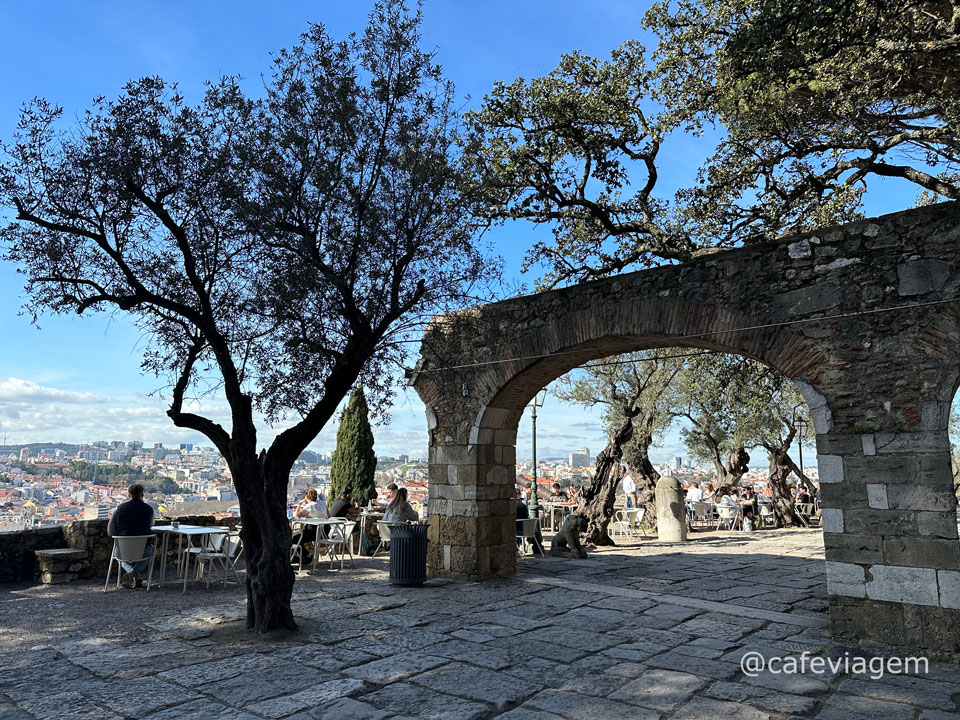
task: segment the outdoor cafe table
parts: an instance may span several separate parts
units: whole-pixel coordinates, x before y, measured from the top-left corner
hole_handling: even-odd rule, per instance
[[[304,517],[302,518],[293,518],[291,522],[295,525],[299,524],[303,526],[326,527],[340,526],[342,529],[342,534],[345,535],[346,524],[352,521],[348,518],[342,517],[323,518],[311,517]],[[311,571],[315,571],[319,554],[317,544],[315,541]],[[302,554],[303,550],[301,548],[301,569],[302,567]],[[345,543],[350,541],[350,538],[345,538]],[[299,540],[302,544],[302,532]],[[330,552],[333,553],[332,547]]]
[[[560,508],[562,512],[562,518],[565,519],[567,515],[571,512],[575,506],[575,504],[571,502],[549,502],[549,501],[542,504],[543,507],[547,509],[547,513],[549,516],[551,532],[556,532],[555,521],[555,509]]]
[[[163,525],[153,526],[151,530],[162,535],[163,539],[160,573],[158,587],[162,587],[165,575],[169,538],[173,534],[178,535],[178,572],[182,570],[183,576],[183,592],[185,592],[187,583],[193,538],[199,538],[198,547],[202,549],[210,535],[226,534],[231,532],[230,528],[217,526],[203,526],[181,524],[175,527],[171,525]],[[186,548],[182,547],[186,539]]]

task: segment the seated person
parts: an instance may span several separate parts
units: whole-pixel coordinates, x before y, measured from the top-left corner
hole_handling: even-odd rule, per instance
[[[393,499],[387,507],[383,519],[384,522],[416,522],[419,518],[419,514],[412,508],[407,499],[408,496],[406,488],[398,488],[395,493]]]
[[[154,515],[154,509],[143,501],[144,487],[141,483],[134,483],[128,487],[129,500],[119,505],[108,522],[107,532],[109,537],[114,537],[151,535]],[[155,550],[152,539],[147,541],[143,555],[146,559],[133,563],[122,561],[121,566],[124,572],[123,587],[129,589],[142,586],[141,574],[149,566],[149,556],[153,555]]]
[[[752,525],[754,518],[758,513],[758,498],[754,492],[752,487],[746,486],[743,490],[740,500],[740,504],[742,509],[745,526],[747,530],[752,529]]]
[[[517,521],[526,519],[530,517],[528,508],[524,501],[524,489],[517,486],[516,513]],[[527,542],[532,545],[535,554],[544,555],[542,542],[537,539],[536,535],[526,538]],[[519,549],[523,545],[523,539],[521,535],[523,528],[521,523],[517,522],[516,527],[516,542]]]
[[[686,498],[688,505],[691,505],[696,502],[701,502],[703,499],[703,492],[697,482],[693,482],[687,491]]]
[[[569,499],[567,493],[563,491],[558,483],[554,483],[552,486],[552,492],[550,497],[550,501],[555,502],[568,502]]]
[[[295,506],[293,512],[293,519],[302,518],[324,518],[328,517],[326,504],[323,499],[315,489],[311,488],[306,491],[304,499]],[[292,544],[297,545],[312,542],[316,539],[318,527],[314,525],[305,525],[292,534]],[[326,528],[320,528],[322,537],[326,537]]]
[[[812,502],[809,493],[805,487],[800,487],[797,492],[795,503],[799,504],[807,504]]]
[[[386,486],[388,494],[385,500],[378,503],[383,507],[388,506],[394,499],[396,495],[398,488],[397,483],[391,483]]]

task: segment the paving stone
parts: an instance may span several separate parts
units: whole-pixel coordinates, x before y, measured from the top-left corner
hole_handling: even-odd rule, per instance
[[[917,720],[960,720],[960,714],[954,713],[949,713],[936,710],[923,710]]]
[[[634,662],[641,662],[645,661],[649,658],[669,650],[673,646],[649,642],[639,642],[637,643],[626,643],[603,651],[602,655],[615,659]]]
[[[677,671],[720,680],[731,679],[739,673],[739,667],[730,663],[685,655],[674,650],[668,651],[651,657],[645,660],[646,664],[654,667]]]
[[[604,598],[593,601],[590,606],[596,608],[628,612],[632,614],[641,612],[656,605],[655,601],[647,599],[627,599],[616,597]]]
[[[524,703],[524,707],[556,714],[567,720],[597,720],[603,718],[615,718],[619,720],[659,720],[659,713],[636,706],[622,704],[591,696],[553,690],[545,690]]]
[[[545,683],[564,691],[574,692],[602,697],[606,697],[617,691],[627,682],[627,678],[609,673],[589,673],[580,674],[573,678],[561,679],[559,685],[546,681]]]
[[[770,715],[748,705],[723,701],[702,697],[694,697],[690,702],[680,708],[677,712],[670,716],[671,720],[769,720]]]
[[[770,691],[760,688],[739,683],[719,681],[714,683],[704,691],[704,695],[721,700],[728,700],[747,703],[756,707],[786,713],[809,713],[814,707],[816,703],[812,698],[792,694]]]
[[[645,664],[631,662],[618,662],[618,663],[606,669],[605,673],[627,678],[635,678],[640,676],[650,668]],[[588,658],[591,662],[595,663],[594,658]]]
[[[572,662],[588,654],[587,650],[569,645],[545,642],[533,636],[529,632],[521,635],[499,639],[496,643],[497,648],[515,655],[538,657],[566,663]]]
[[[518,676],[507,673],[499,673],[483,669],[470,667],[461,663],[453,663],[442,668],[433,670],[414,676],[410,681],[434,691],[440,691],[474,700],[492,703],[499,710],[504,710],[508,705],[517,704],[542,689],[542,684],[533,684]]]
[[[545,711],[532,710],[524,708],[517,708],[506,713],[496,716],[493,720],[564,720],[561,716]]]
[[[165,707],[200,698],[198,694],[173,683],[163,681],[156,678],[132,678],[123,681],[122,690],[118,692],[118,688],[113,686],[101,686],[92,690],[81,689],[82,694],[98,704],[108,707],[119,715],[138,718]]]
[[[916,714],[916,709],[908,705],[846,694],[836,693],[830,697],[816,716],[816,720],[850,720],[855,717],[859,720],[912,720]]]
[[[444,642],[424,648],[421,652],[431,655],[444,657],[455,660],[462,660],[488,669],[499,670],[509,667],[514,664],[514,656],[509,652],[498,647],[459,640],[449,640]]]
[[[822,693],[828,689],[828,684],[823,675],[819,675],[811,673],[796,673],[774,672],[766,669],[751,677],[745,677],[744,682],[750,685],[768,688],[781,692],[803,695]]]
[[[536,642],[550,643],[563,646],[571,645],[580,650],[591,652],[596,652],[620,643],[622,639],[610,635],[572,629],[564,626],[558,626],[539,629],[521,634],[519,638]]]
[[[158,673],[158,677],[166,679],[188,687],[194,687],[236,676],[245,673],[265,670],[277,664],[278,659],[266,654],[251,654],[186,665]]]
[[[342,671],[343,675],[379,685],[385,685],[402,680],[407,680],[410,676],[450,663],[450,658],[435,656],[404,653],[378,660]]]
[[[294,661],[307,666],[330,672],[334,672],[346,668],[365,664],[377,659],[377,656],[347,647],[311,644],[303,646],[289,648],[272,653],[266,657]]]
[[[412,652],[448,639],[444,635],[418,629],[414,632],[390,628],[392,629],[374,631],[363,636],[364,640],[363,646],[364,651],[384,657],[403,652]],[[354,636],[348,641],[350,646],[355,646],[357,642],[355,630]]]
[[[388,710],[424,720],[472,720],[484,717],[490,713],[487,705],[467,700],[413,684],[395,683],[380,690],[364,695],[360,700]],[[465,684],[467,676],[461,676],[461,684]]]
[[[38,718],[55,718],[67,720],[122,720],[123,716],[110,711],[76,691],[66,691],[68,692],[33,694],[16,699],[18,707],[27,713]]]
[[[610,700],[625,702],[651,708],[663,712],[668,712],[689,699],[692,694],[706,685],[708,681],[690,674],[659,669],[651,669],[639,678],[631,681],[609,696]]]
[[[676,623],[681,623],[703,612],[700,610],[667,604],[660,604],[652,607],[643,614],[650,616],[676,621]]]
[[[882,679],[849,678],[842,681],[837,689],[842,692],[915,705],[926,708],[952,712],[958,708],[952,697],[960,691],[960,686],[909,676],[885,675]]]
[[[320,720],[330,720],[334,718],[338,720],[384,720],[388,718],[395,720],[404,720],[404,718],[396,715],[390,711],[379,709],[372,705],[349,697],[345,697],[329,703],[325,703],[311,709],[304,713],[305,717]]]
[[[234,706],[241,706],[249,703],[299,691],[318,684],[329,678],[318,670],[294,662],[273,660],[273,663],[260,669],[202,685],[196,688],[202,693]]]
[[[148,715],[142,716],[142,720],[259,720],[257,717],[247,712],[206,699],[200,699],[165,709]]]
[[[366,689],[364,681],[356,679],[338,679],[320,683],[300,692],[252,704],[248,706],[251,711],[269,718],[280,718],[313,708],[320,704],[332,702],[346,696],[359,694]]]
[[[709,637],[732,642],[737,641],[752,629],[731,623],[708,619],[705,615],[701,615],[676,626],[676,630],[691,637]],[[731,616],[725,616],[728,621],[736,619]]]

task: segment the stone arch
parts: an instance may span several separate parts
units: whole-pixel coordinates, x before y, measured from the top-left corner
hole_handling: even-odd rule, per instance
[[[960,210],[956,204],[943,204],[716,254],[681,265],[652,269],[437,317],[425,335],[413,384],[427,407],[430,430],[430,570],[433,574],[480,578],[514,571],[514,497],[516,428],[526,403],[538,390],[563,373],[590,360],[631,350],[669,346],[706,348],[735,353],[765,362],[794,380],[813,412],[821,481],[828,587],[834,631],[917,647],[960,650],[960,558],[947,433],[950,403],[960,375],[960,275],[954,262],[960,252]]]

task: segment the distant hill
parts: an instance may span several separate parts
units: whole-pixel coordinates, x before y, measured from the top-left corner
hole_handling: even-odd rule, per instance
[[[23,448],[29,448],[32,455],[36,456],[44,449],[62,450],[69,456],[75,455],[79,450],[81,446],[77,444],[41,442],[30,443],[17,445],[0,445],[0,455],[6,455],[13,453],[18,455]]]

